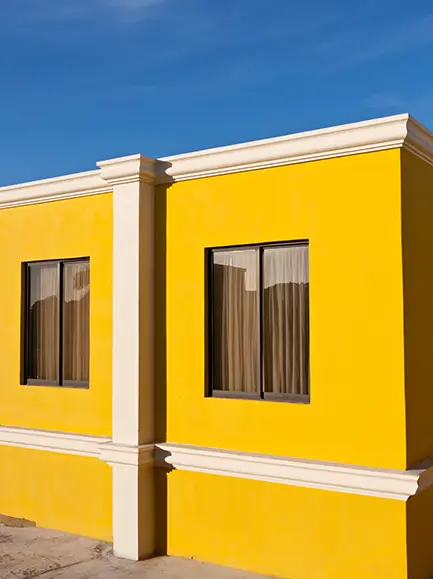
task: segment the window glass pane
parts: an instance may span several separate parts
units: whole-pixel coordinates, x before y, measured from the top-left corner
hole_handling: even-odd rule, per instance
[[[214,252],[213,261],[213,389],[234,392],[240,392],[259,393],[258,336],[258,269],[257,264],[258,254],[256,250]]]
[[[58,380],[58,302],[59,298],[58,291],[59,286],[57,264],[49,264],[45,265],[29,265],[29,301],[28,324],[28,374],[27,378],[40,380],[53,381]]]
[[[309,261],[308,246],[287,246],[289,247],[269,248],[264,250],[263,330],[264,334],[263,354],[264,358],[264,392],[276,394],[290,394],[307,395],[309,391]]]
[[[63,380],[89,382],[89,341],[90,285],[90,264],[88,260],[66,263],[63,267]]]

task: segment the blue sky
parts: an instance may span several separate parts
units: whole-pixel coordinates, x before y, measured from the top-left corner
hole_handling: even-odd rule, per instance
[[[139,152],[151,156],[168,155],[409,111],[427,126],[433,127],[433,1],[427,0],[365,0],[356,3],[343,0],[90,0],[0,0],[0,63],[1,67],[0,114],[0,186],[95,168],[95,161]]]

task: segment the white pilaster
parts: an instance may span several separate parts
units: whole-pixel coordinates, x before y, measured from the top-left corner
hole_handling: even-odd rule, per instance
[[[138,155],[100,162],[101,177],[113,187],[113,344],[112,403],[113,407],[112,442],[106,453],[111,453],[107,460],[113,467],[113,535],[114,551],[117,556],[137,560],[152,555],[154,550],[154,523],[153,470],[148,460],[140,460],[144,449],[150,449],[146,445],[154,441],[154,276],[155,235],[154,212],[154,160]]]

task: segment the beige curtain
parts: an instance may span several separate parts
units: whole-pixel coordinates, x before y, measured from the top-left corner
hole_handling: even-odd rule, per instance
[[[30,267],[30,301],[29,324],[29,359],[28,378],[37,380],[56,381],[58,377],[58,272],[57,266],[49,265],[44,266],[36,265]]]
[[[258,351],[257,338],[258,334],[257,287],[257,254],[255,250],[245,251],[215,252],[213,264],[214,292],[213,304],[214,320],[213,334],[214,338],[213,361],[214,389],[234,392],[259,393]]]
[[[64,263],[63,271],[63,380],[72,381],[89,382],[89,360],[90,354],[89,350],[90,318],[90,265],[88,260],[78,262]]]
[[[270,393],[307,395],[309,391],[309,267],[307,246],[279,247],[264,250],[264,351],[264,391]]]

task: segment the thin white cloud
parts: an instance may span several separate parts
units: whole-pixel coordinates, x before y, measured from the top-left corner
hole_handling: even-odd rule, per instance
[[[397,27],[383,27],[383,33],[372,39],[372,33],[363,35],[357,30],[347,31],[341,36],[323,40],[314,47],[312,52],[325,61],[329,61],[329,67],[327,72],[361,64],[414,51],[426,46],[433,44],[433,13],[429,13],[418,18],[404,23]]]
[[[165,0],[108,0],[107,4],[119,9],[130,10],[143,10],[162,4]]]
[[[378,40],[369,46],[362,49],[351,57],[352,62],[365,62],[380,58],[410,51],[421,47],[433,43],[433,14],[429,14],[407,24]]]
[[[60,22],[95,20],[110,20],[117,22],[143,20],[150,17],[154,17],[162,5],[168,4],[171,0],[50,0],[39,0],[35,2],[31,0],[17,0],[13,7],[8,9],[13,17],[13,11],[24,20],[35,23],[55,21]]]
[[[100,0],[100,4],[107,5],[107,8],[110,9],[128,21],[139,21],[155,14],[155,9],[160,6],[168,2],[168,0],[104,0]]]

